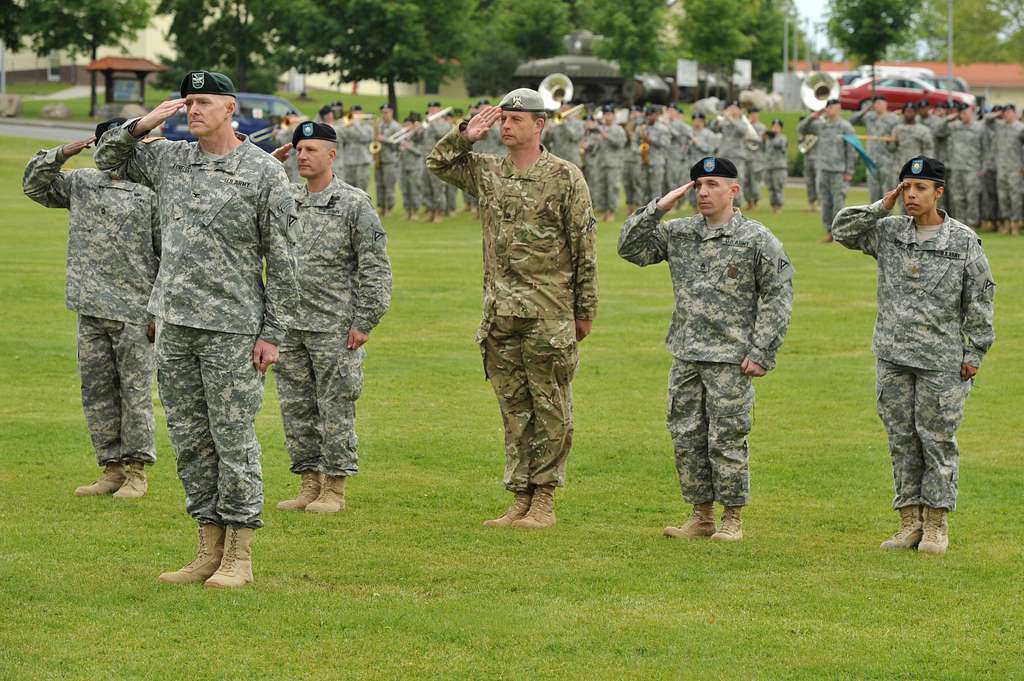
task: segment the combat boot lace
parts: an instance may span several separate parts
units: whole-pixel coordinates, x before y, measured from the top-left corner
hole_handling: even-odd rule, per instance
[[[75,496],[89,496],[109,494],[117,491],[125,482],[126,476],[121,463],[107,463],[104,467],[104,473],[94,482],[89,485],[80,486],[75,489]]]
[[[716,531],[713,512],[713,501],[700,504],[693,505],[693,514],[681,527],[666,527],[663,531],[664,535],[671,538],[692,539],[712,536]]]
[[[305,512],[322,513],[334,513],[345,509],[345,492],[346,476],[324,476],[319,496],[305,507]]]
[[[304,510],[307,506],[318,498],[321,491],[322,481],[322,477],[320,473],[315,471],[306,471],[301,473],[301,483],[298,495],[293,499],[286,500],[278,503],[276,507],[280,510],[293,511]]]
[[[221,562],[224,550],[225,531],[223,527],[210,523],[199,524],[198,532],[199,536],[199,545],[196,558],[191,562],[177,571],[162,573],[158,578],[159,582],[171,584],[183,584],[204,582],[216,572]]]
[[[516,521],[525,517],[530,510],[532,497],[532,493],[528,491],[520,491],[515,494],[513,502],[501,517],[484,521],[483,525],[489,527],[504,527],[512,525]]]
[[[553,498],[555,486],[538,486],[533,493],[528,513],[523,517],[512,522],[512,527],[535,529],[550,527],[556,523]]]
[[[922,538],[923,531],[922,526],[921,505],[911,505],[899,509],[901,522],[898,531],[890,538],[883,542],[879,547],[883,550],[915,549]]]
[[[234,527],[228,527],[224,544],[224,555],[217,570],[205,583],[206,588],[236,588],[244,586],[253,582],[251,554],[251,543],[255,533],[254,528]]]
[[[918,546],[918,552],[933,554],[945,554],[948,545],[947,509],[924,507],[924,523],[923,536]]]
[[[113,496],[117,498],[141,498],[147,493],[148,484],[143,462],[132,462],[124,467],[126,475],[126,480]]]
[[[742,506],[730,506],[725,508],[720,525],[717,531],[710,537],[715,540],[728,541],[737,541],[743,538],[741,514]]]

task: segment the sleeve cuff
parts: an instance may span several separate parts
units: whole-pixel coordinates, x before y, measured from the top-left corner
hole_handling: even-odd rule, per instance
[[[764,351],[757,347],[753,346],[747,351],[747,358],[756,363],[766,370],[771,370],[775,368],[775,353]]]
[[[357,317],[352,320],[350,325],[350,329],[355,329],[363,333],[370,334],[376,325],[365,318]]]
[[[286,330],[275,326],[264,324],[264,325],[259,334],[259,338],[273,345],[278,346],[282,343],[286,334]]]
[[[971,349],[965,349],[963,356],[962,363],[977,367],[981,367],[982,355]]]

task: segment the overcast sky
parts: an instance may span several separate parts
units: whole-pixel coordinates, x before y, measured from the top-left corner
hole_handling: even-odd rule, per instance
[[[802,19],[810,19],[812,25],[809,31],[814,43],[818,48],[828,43],[823,31],[819,29],[817,25],[824,21],[825,9],[826,2],[823,0],[794,0]]]

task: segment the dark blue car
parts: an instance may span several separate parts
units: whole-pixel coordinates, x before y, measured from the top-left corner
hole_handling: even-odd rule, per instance
[[[287,114],[299,115],[297,108],[283,98],[273,95],[237,92],[238,108],[234,117],[233,126],[239,133],[249,136],[252,142],[269,152],[276,148],[272,135],[273,130],[283,116]],[[166,139],[194,141],[195,137],[190,133],[184,108],[165,122],[162,127],[162,133]],[[171,96],[177,98],[179,94],[175,93]]]

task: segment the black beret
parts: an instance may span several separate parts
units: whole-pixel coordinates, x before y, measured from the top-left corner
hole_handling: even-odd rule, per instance
[[[188,94],[210,94],[225,95],[236,97],[234,84],[229,77],[221,73],[205,71],[193,71],[186,74],[181,83],[180,90],[181,96],[184,97]]]
[[[391,109],[391,106],[387,103],[385,103],[380,105],[379,110],[383,111],[383,110],[387,109]]]
[[[840,100],[838,99],[833,98],[826,101],[826,107],[828,107],[834,105],[840,104]]]
[[[614,113],[615,109],[614,105],[610,104],[604,104],[601,109],[603,113]]]
[[[738,173],[734,163],[725,158],[717,157],[706,157],[699,161],[690,168],[690,180],[695,181],[701,177],[721,177],[734,179],[738,178]]]
[[[993,105],[995,106],[991,107],[991,112],[1000,112],[1004,110],[1004,106],[1002,105]]]
[[[326,116],[328,113],[332,113],[332,109],[330,106],[326,105],[319,109],[319,115],[322,117]]]
[[[878,94],[880,95],[876,95],[873,97],[873,101],[888,101],[886,97],[883,95]]]
[[[692,113],[692,119],[706,119],[706,115],[699,111]]]
[[[332,126],[322,123],[311,121],[306,121],[296,126],[291,140],[294,147],[301,141],[311,139],[318,139],[337,143],[337,135],[335,130]]]
[[[1005,111],[1010,110],[1015,111],[1017,110],[1015,104],[1011,103],[1007,104],[1002,107],[1004,112]]]
[[[723,110],[728,108],[732,106],[739,106],[739,102],[735,100],[726,100],[722,105]]]
[[[649,115],[650,114],[656,114],[660,112],[660,109],[657,105],[649,104],[644,107],[644,113]]]
[[[358,104],[356,104],[351,107],[351,111],[362,111],[363,107]]]
[[[784,123],[781,119],[777,118],[776,118],[771,121],[771,125],[773,125],[777,124],[781,127],[784,127]]]
[[[761,110],[757,107],[752,107],[749,109],[749,113],[759,113],[760,111]]]
[[[113,118],[97,124],[94,134],[97,142],[109,128],[119,126],[126,122],[127,119],[123,118]]]
[[[901,181],[906,177],[910,177],[914,179],[926,179],[944,183],[945,179],[945,167],[943,163],[936,159],[928,157],[916,157],[908,161],[903,167],[900,172],[899,177]]]
[[[433,101],[428,104],[428,108],[430,107],[434,107],[441,108],[441,105],[442,106],[440,101]]]

